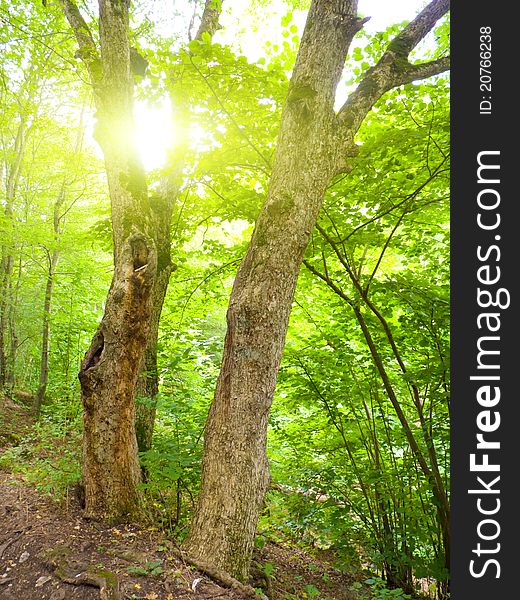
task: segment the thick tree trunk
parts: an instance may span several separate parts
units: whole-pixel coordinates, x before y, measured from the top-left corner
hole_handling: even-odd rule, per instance
[[[227,328],[222,365],[215,395],[206,424],[202,487],[195,518],[185,544],[186,551],[196,559],[212,563],[243,581],[247,579],[258,517],[269,479],[266,445],[267,421],[285,340],[291,306],[301,262],[327,186],[335,171],[336,157],[328,142],[332,129],[334,93],[350,42],[360,27],[354,11],[342,12],[343,2],[314,2],[310,10],[282,119],[282,125],[267,199],[258,219],[249,248],[236,276],[227,313]]]
[[[151,294],[155,273],[155,250],[150,240],[135,231],[121,246],[112,284],[107,300],[105,314],[89,350],[81,364],[80,377],[84,415],[84,450],[83,475],[86,503],[86,517],[118,520],[138,516],[141,506],[139,487],[140,477],[135,430],[134,392],[140,364],[146,342],[151,311]]]
[[[194,520],[184,545],[186,552],[199,561],[213,564],[242,581],[247,578],[257,521],[269,478],[266,450],[267,422],[282,354],[295,287],[304,253],[328,184],[335,174],[349,169],[347,156],[352,155],[354,135],[375,101],[391,87],[447,69],[450,61],[435,61],[420,70],[406,62],[409,52],[449,7],[449,0],[435,0],[396,38],[400,43],[387,51],[379,63],[369,71],[350,103],[337,117],[333,112],[335,92],[351,41],[365,21],[357,18],[357,0],[312,0],[282,117],[281,128],[269,189],[247,252],[235,279],[227,314],[227,327],[221,371],[206,425],[201,491]]]

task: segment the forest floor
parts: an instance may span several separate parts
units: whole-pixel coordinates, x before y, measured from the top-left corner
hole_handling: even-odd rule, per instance
[[[202,600],[213,598],[236,600],[247,597],[242,593],[222,586],[177,557],[173,542],[157,529],[134,525],[110,526],[84,520],[78,499],[72,494],[61,503],[40,494],[21,477],[7,472],[0,472],[0,600],[88,600],[92,599],[159,600],[181,599]],[[272,572],[268,576],[271,600],[301,600],[317,598],[321,600],[358,600],[358,592],[351,589],[354,578],[338,570],[326,554],[311,554],[296,546],[269,543],[257,551],[256,561],[263,565],[271,564]],[[32,422],[28,409],[10,400],[0,400],[0,455],[6,447],[17,444],[31,429]]]

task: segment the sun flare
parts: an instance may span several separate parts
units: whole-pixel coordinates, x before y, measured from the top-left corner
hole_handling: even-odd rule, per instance
[[[146,171],[152,170],[163,167],[165,165],[169,150],[175,143],[175,130],[173,122],[171,104],[166,100],[160,104],[153,106],[147,103],[137,101],[134,109],[137,146]]]

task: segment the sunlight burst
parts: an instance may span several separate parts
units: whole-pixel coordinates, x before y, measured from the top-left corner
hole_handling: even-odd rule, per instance
[[[165,165],[169,149],[175,144],[175,131],[173,122],[171,104],[167,99],[160,104],[153,106],[147,103],[136,101],[134,110],[137,146],[146,171],[163,167]]]

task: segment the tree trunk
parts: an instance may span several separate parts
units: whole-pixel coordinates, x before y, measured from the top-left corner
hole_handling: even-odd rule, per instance
[[[2,246],[2,252],[0,286],[0,390],[6,390],[6,384],[10,378],[7,347],[9,314],[11,310],[10,302],[11,288],[11,278],[15,259],[12,247],[8,244]],[[20,120],[12,147],[7,155],[12,152],[14,156],[10,161],[6,160],[5,166],[6,182],[6,198],[4,212],[7,223],[11,223],[13,219],[13,212],[15,199],[22,166],[28,129],[21,106],[20,108]]]
[[[156,413],[157,397],[159,386],[157,366],[157,346],[160,318],[171,274],[176,269],[171,260],[171,219],[175,202],[182,184],[182,174],[185,163],[187,150],[186,141],[182,141],[175,151],[175,164],[170,165],[170,172],[163,182],[163,189],[160,196],[153,204],[155,242],[158,255],[158,270],[153,292],[153,304],[150,328],[145,353],[137,386],[136,407],[136,432],[139,452],[151,450]],[[195,39],[201,40],[204,33],[211,39],[216,31],[220,29],[219,20],[222,5],[214,0],[206,0],[200,24]],[[181,90],[174,85],[170,93],[171,98],[182,133],[178,132],[180,140],[186,140],[188,135],[190,112],[189,102]]]
[[[6,391],[6,384],[9,377],[8,355],[7,351],[8,329],[8,318],[10,310],[10,297],[11,279],[14,261],[14,256],[10,253],[13,251],[4,247],[3,251],[4,253],[1,263],[0,296],[0,389]]]
[[[81,397],[84,409],[83,478],[85,489],[85,515],[89,518],[116,521],[136,517],[141,513],[140,471],[135,430],[135,388],[147,341],[152,311],[152,296],[157,270],[157,255],[153,234],[153,221],[144,170],[140,161],[135,143],[133,115],[133,82],[130,70],[129,26],[128,3],[120,0],[99,0],[100,51],[73,0],[60,0],[65,14],[74,32],[94,90],[97,113],[95,135],[104,153],[111,205],[114,248],[114,273],[102,321],[80,366]]]
[[[171,274],[174,269],[170,255],[171,242],[170,227],[173,205],[176,194],[172,194],[156,200],[153,210],[154,218],[155,241],[158,253],[158,262],[157,273],[152,294],[152,310],[146,346],[137,386],[136,401],[136,415],[135,426],[139,452],[151,450],[156,411],[157,397],[159,387],[157,365],[157,346],[160,317]]]
[[[360,27],[354,11],[342,12],[343,2],[314,2],[311,7],[282,118],[282,123],[268,195],[257,222],[249,248],[236,276],[227,313],[227,331],[222,364],[215,395],[206,424],[202,484],[196,515],[185,544],[187,552],[198,560],[210,562],[242,581],[247,579],[258,516],[269,480],[266,446],[267,419],[273,396],[287,330],[289,315],[301,262],[327,186],[335,170],[335,156],[326,140],[331,134],[334,94],[351,40]]]
[[[45,291],[43,312],[42,333],[42,342],[39,385],[33,403],[33,411],[36,417],[39,417],[42,404],[45,397],[48,380],[49,368],[50,338],[50,322],[52,298],[54,283],[54,276],[59,257],[59,253],[56,248],[49,257],[49,263]]]
[[[39,385],[33,403],[33,411],[36,417],[39,417],[41,406],[44,400],[48,383],[49,367],[50,341],[51,315],[52,300],[54,285],[56,268],[60,257],[60,254],[58,246],[62,232],[60,209],[65,201],[66,185],[66,181],[64,180],[53,208],[53,230],[55,246],[51,253],[47,248],[48,264],[44,301],[42,327],[42,343],[40,369]],[[76,147],[78,151],[79,145],[80,133]]]
[[[84,443],[83,474],[86,502],[86,516],[99,519],[117,520],[139,516],[141,501],[139,489],[140,476],[135,429],[134,395],[138,372],[146,342],[151,311],[151,290],[153,285],[155,266],[155,253],[152,241],[137,233],[132,233],[121,248],[106,306],[104,317],[89,350],[82,362],[79,375],[84,409]]]
[[[221,370],[206,426],[201,490],[193,523],[184,544],[186,551],[198,561],[211,563],[242,581],[247,579],[257,521],[269,478],[266,450],[267,422],[282,354],[295,287],[304,253],[328,185],[334,174],[349,170],[348,156],[353,154],[353,138],[364,118],[376,100],[391,87],[447,69],[448,61],[434,61],[418,68],[407,62],[408,53],[449,8],[449,0],[435,0],[396,38],[399,43],[389,48],[377,65],[368,71],[365,78],[338,115],[333,112],[335,92],[351,41],[365,21],[357,18],[357,0],[312,0],[282,117],[281,128],[267,198],[259,216],[248,250],[235,279],[227,314],[227,328]]]

